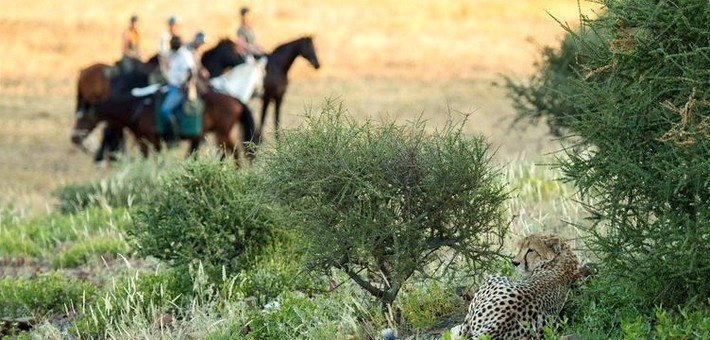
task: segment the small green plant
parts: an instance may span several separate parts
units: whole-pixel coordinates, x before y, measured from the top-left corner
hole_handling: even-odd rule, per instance
[[[174,265],[185,267],[200,262],[214,282],[221,282],[223,267],[230,276],[245,268],[249,268],[280,239],[280,234],[275,227],[276,214],[273,206],[264,202],[259,195],[260,174],[252,171],[235,171],[233,163],[208,160],[191,160],[166,177],[153,195],[153,200],[141,208],[136,215],[134,225],[128,229],[128,235],[132,238],[134,247],[138,253],[144,256],[150,255]]]
[[[401,307],[403,317],[402,321],[407,323],[417,332],[424,331],[438,323],[442,317],[451,313],[457,305],[462,304],[463,300],[455,294],[453,289],[438,282],[427,283],[429,284],[412,285],[404,295],[400,298],[399,303]]]
[[[91,303],[84,305],[79,309],[80,317],[74,322],[72,330],[76,334],[83,337],[91,338],[104,337],[109,329],[117,327],[129,320],[152,320],[164,313],[180,314],[182,310],[187,309],[196,293],[193,278],[189,273],[185,273],[180,270],[170,268],[155,273],[145,274],[136,274],[119,278],[115,283],[99,293],[96,299]]]
[[[58,207],[61,212],[68,213],[80,211],[92,206],[107,207],[129,207],[143,202],[148,201],[161,179],[162,170],[170,165],[167,159],[162,158],[155,160],[134,160],[119,165],[118,169],[106,178],[86,183],[76,184],[68,184],[55,189],[52,194],[58,201]]]
[[[126,243],[123,239],[117,238],[91,238],[74,244],[67,249],[60,252],[52,258],[52,265],[56,268],[69,268],[78,266],[90,262],[88,261],[103,259],[107,260],[118,257],[119,254],[126,255],[129,251]]]
[[[234,284],[228,281],[229,287],[243,296],[252,296],[257,297],[259,302],[265,303],[286,291],[300,291],[308,293],[319,292],[315,287],[326,287],[324,276],[319,273],[312,273],[303,269],[304,250],[297,235],[292,232],[285,232],[283,238],[274,246],[274,250],[261,256],[252,267],[241,271],[236,275]]]
[[[305,236],[309,268],[328,273],[332,267],[341,270],[356,283],[383,303],[383,307],[392,304],[405,281],[415,272],[437,267],[436,263],[474,275],[485,272],[499,256],[507,225],[502,219],[502,205],[507,196],[498,171],[489,165],[488,145],[483,139],[464,136],[459,126],[448,125],[444,130],[429,135],[421,122],[408,125],[357,123],[347,117],[342,106],[328,101],[320,114],[308,115],[306,128],[286,132],[273,150],[262,157],[261,167],[268,190],[274,199],[292,209],[291,225]]]
[[[243,312],[222,327],[209,334],[206,338],[211,340],[240,338],[255,339],[318,339],[341,338],[373,338],[382,326],[381,314],[374,308],[364,307],[356,301],[362,297],[357,292],[347,291],[336,291],[331,294],[318,295],[311,297],[299,292],[285,292],[276,299],[268,304],[264,310],[249,308],[241,304],[237,307]],[[380,315],[374,330],[369,331],[361,329],[363,325],[373,315]]]
[[[121,239],[120,233],[131,220],[130,214],[124,209],[110,209],[90,208],[79,214],[71,215],[52,213],[9,221],[0,221],[0,254],[11,257],[49,257],[65,246],[70,246],[79,240],[90,238],[96,240],[116,240],[108,243],[116,242]]]
[[[34,315],[62,314],[85,301],[93,299],[94,287],[87,283],[67,277],[58,273],[43,274],[33,279],[18,277],[9,277],[0,278],[0,314],[4,317],[24,317]]]

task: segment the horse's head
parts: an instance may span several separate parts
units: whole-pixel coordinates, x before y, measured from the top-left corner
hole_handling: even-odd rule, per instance
[[[151,72],[159,68],[159,56],[160,55],[156,54],[150,58],[144,63],[142,65],[143,69],[148,72]]]
[[[231,52],[232,51],[236,52],[237,48],[236,43],[232,40],[228,38],[222,38],[213,49],[221,51]]]
[[[210,77],[214,77],[220,75],[224,69],[243,63],[244,60],[238,52],[236,43],[230,39],[225,38],[219,41],[216,46],[204,52],[201,59],[202,63],[210,72]]]
[[[316,69],[319,69],[320,65],[318,60],[313,42],[312,36],[306,36],[308,37],[301,38],[299,44],[299,54],[303,57],[308,60],[311,65]]]
[[[85,151],[89,151],[84,144],[84,140],[98,124],[99,120],[94,108],[85,106],[77,110],[75,118],[75,123],[71,133],[71,142]]]

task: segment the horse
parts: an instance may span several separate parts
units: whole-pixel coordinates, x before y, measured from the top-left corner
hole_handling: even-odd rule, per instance
[[[151,146],[157,151],[161,151],[161,136],[156,131],[156,113],[155,100],[151,97],[136,97],[116,96],[97,104],[93,110],[85,111],[78,110],[72,134],[72,142],[81,147],[86,136],[102,121],[117,127],[129,129],[136,137],[142,154],[147,157]],[[195,136],[180,136],[180,139],[186,139],[191,142],[190,153],[195,152],[206,133],[211,132],[216,134],[218,144],[226,154],[233,152],[237,166],[239,154],[237,145],[231,140],[230,131],[237,122],[242,122],[244,142],[258,140],[255,136],[256,131],[253,116],[248,108],[232,97],[219,93],[209,91],[201,92],[201,97],[204,102],[204,109],[202,119],[202,130],[200,134]],[[246,154],[250,159],[254,155],[253,150],[249,149]]]
[[[236,44],[231,39],[223,39],[218,42],[216,46],[204,52],[201,58],[202,65],[206,68],[209,73],[209,77],[212,78],[219,76],[228,68],[244,63],[244,60],[238,52]]]
[[[77,104],[76,111],[85,110],[90,110],[92,105],[106,100],[113,94],[126,94],[130,91],[133,84],[123,81],[124,78],[119,75],[115,77],[110,76],[112,66],[102,63],[96,63],[85,68],[80,71],[77,83]],[[158,56],[156,55],[149,59],[145,64],[136,59],[132,60],[134,66],[133,71],[127,73],[139,72],[147,74],[158,68]]]
[[[269,104],[273,101],[275,108],[275,130],[277,139],[279,135],[280,115],[280,109],[286,90],[288,83],[288,79],[287,74],[293,63],[298,56],[302,56],[309,61],[313,68],[319,69],[320,65],[316,54],[314,45],[311,36],[306,36],[278,46],[271,54],[267,56],[268,60],[266,67],[266,74],[264,80],[264,89],[262,100],[261,129],[263,129]]]
[[[117,70],[106,64],[97,63],[80,70],[77,85],[76,112],[92,110],[95,105],[106,100],[113,95],[126,95],[135,84],[128,82],[122,81],[123,78],[121,74],[113,77],[109,75]],[[97,163],[103,161],[104,154],[108,149],[109,153],[118,151],[121,147],[123,139],[123,129],[108,124],[104,130],[100,146],[95,155],[95,160]],[[158,68],[158,55],[152,57],[145,63],[133,58],[129,61],[132,65],[132,72],[149,73]]]

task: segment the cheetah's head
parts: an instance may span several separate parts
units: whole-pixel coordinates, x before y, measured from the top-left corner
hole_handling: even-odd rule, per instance
[[[518,271],[525,273],[530,272],[548,262],[552,260],[562,252],[562,245],[564,240],[558,236],[553,234],[533,234],[528,236],[521,242],[519,250],[512,262]]]

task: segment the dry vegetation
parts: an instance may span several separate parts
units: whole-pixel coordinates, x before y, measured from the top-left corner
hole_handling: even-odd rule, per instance
[[[438,125],[447,119],[446,111],[472,113],[467,129],[471,132],[484,133],[498,147],[500,160],[534,159],[556,147],[542,129],[530,129],[524,132],[509,131],[512,110],[500,88],[492,86],[499,73],[518,74],[531,72],[538,45],[553,43],[561,34],[558,24],[550,18],[546,11],[563,21],[576,22],[579,14],[578,2],[570,0],[505,1],[501,0],[429,1],[314,0],[241,2],[216,0],[207,4],[196,1],[147,1],[125,0],[85,1],[5,0],[0,15],[0,116],[0,205],[41,210],[49,204],[48,192],[58,183],[100,176],[101,172],[93,168],[89,157],[72,148],[68,136],[72,121],[75,76],[80,68],[94,62],[111,62],[119,57],[119,36],[130,14],[140,13],[144,37],[143,54],[152,54],[167,16],[174,13],[183,19],[182,31],[187,35],[202,29],[212,41],[234,34],[239,6],[247,4],[254,8],[254,20],[260,43],[268,48],[306,34],[314,34],[322,68],[315,72],[301,59],[292,72],[293,81],[286,98],[284,123],[288,126],[296,126],[305,107],[319,104],[324,97],[340,97],[345,101],[352,115],[360,117],[388,116],[400,120],[408,120],[420,115]],[[589,13],[595,4],[581,3],[582,9]],[[253,102],[255,112],[261,103]]]

